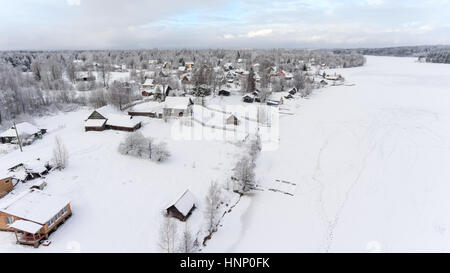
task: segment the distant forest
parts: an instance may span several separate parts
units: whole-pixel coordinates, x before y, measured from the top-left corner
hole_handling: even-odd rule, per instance
[[[437,63],[450,63],[450,45],[435,45],[433,46],[407,46],[397,47],[375,48],[368,48],[346,49],[337,49],[333,50],[334,53],[339,54],[344,54],[356,53],[365,55],[384,56],[409,57],[417,57],[421,60],[426,62]]]

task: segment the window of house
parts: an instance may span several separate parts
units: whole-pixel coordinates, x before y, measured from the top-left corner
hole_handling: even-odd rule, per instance
[[[67,211],[67,209],[65,206],[62,210],[62,214],[64,215]]]
[[[48,227],[50,227],[54,222],[53,218],[49,220],[48,223]]]
[[[9,178],[7,181],[6,179],[4,183],[6,184],[10,182]]]
[[[9,225],[13,223],[14,221],[14,217],[11,217],[7,216],[6,219],[6,223]]]

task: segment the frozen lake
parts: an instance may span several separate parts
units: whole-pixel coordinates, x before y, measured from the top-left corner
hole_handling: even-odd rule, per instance
[[[254,197],[244,200],[240,216],[224,223],[223,231],[210,246],[209,251],[255,252],[343,252],[450,251],[450,167],[450,65],[417,63],[414,58],[376,57],[369,56],[365,67],[338,70],[346,79],[356,85],[326,88],[318,91],[307,101],[295,102],[292,106],[293,116],[283,116],[280,123],[280,148],[274,152],[262,152],[258,164],[258,176],[262,185],[267,188],[274,184],[276,179],[288,181],[296,184],[294,196],[267,191],[257,193]]]

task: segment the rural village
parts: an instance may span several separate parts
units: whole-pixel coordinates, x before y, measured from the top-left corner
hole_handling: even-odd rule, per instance
[[[38,85],[27,87],[25,94],[30,97],[37,95],[45,101],[40,106],[29,104],[27,107],[47,109],[52,105],[63,105],[42,117],[31,117],[3,97],[7,112],[0,113],[1,125],[8,124],[0,134],[0,235],[14,234],[10,243],[49,248],[62,243],[59,238],[70,237],[69,229],[59,229],[60,226],[71,226],[88,210],[73,191],[82,185],[93,194],[99,189],[108,194],[108,184],[98,187],[99,179],[103,184],[132,183],[153,179],[152,194],[145,197],[129,196],[128,198],[143,198],[134,209],[151,214],[132,214],[136,217],[147,217],[158,226],[157,245],[146,248],[147,251],[200,252],[220,229],[222,219],[231,213],[241,198],[265,189],[259,185],[255,169],[258,153],[279,142],[277,120],[293,115],[291,109],[296,101],[307,99],[315,89],[351,84],[332,69],[364,65],[364,57],[356,54],[337,55],[324,51],[262,52],[262,56],[252,51],[192,51],[167,59],[151,57],[164,56],[167,52],[55,52],[38,54],[30,63],[30,54],[20,53],[12,57],[19,62],[14,64],[18,78]],[[277,185],[267,190],[288,196],[294,194],[289,189],[296,183],[280,180]],[[84,159],[81,155],[93,149],[100,158],[93,161],[89,154],[86,164],[92,164],[87,170],[83,166]],[[16,60],[4,55],[4,81]],[[91,204],[108,210],[112,208],[103,197],[93,198],[103,204]],[[182,161],[190,154],[202,151],[205,155],[200,159]],[[136,204],[128,200],[126,192],[113,202]],[[77,182],[81,170],[90,181]],[[165,167],[165,164],[182,164],[182,169]],[[133,216],[122,216],[119,211],[107,212],[117,218]],[[146,203],[145,200],[157,196],[158,202]],[[209,156],[221,154],[219,162]],[[128,176],[128,181],[113,181]],[[202,55],[213,54],[214,57],[200,58]],[[18,86],[10,92],[21,93]],[[112,163],[103,165],[96,160]],[[108,149],[103,158],[101,150]],[[124,53],[133,57],[121,58]],[[208,167],[211,159],[215,167]],[[75,181],[61,181],[72,177]],[[72,135],[65,137],[64,130]]]

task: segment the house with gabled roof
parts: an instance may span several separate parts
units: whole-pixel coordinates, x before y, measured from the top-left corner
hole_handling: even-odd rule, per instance
[[[196,201],[195,197],[189,189],[187,189],[175,202],[166,208],[166,212],[168,216],[176,218],[180,220],[181,221],[186,221],[189,216],[190,216],[192,212],[196,207]]]
[[[35,189],[28,189],[7,199],[0,200],[0,230],[9,231],[14,231],[16,236],[17,243],[27,245],[38,247],[41,241],[48,238],[49,234],[54,231],[72,215],[70,204],[70,200],[64,197],[54,195]]]
[[[194,103],[192,99],[189,97],[166,97],[164,102],[163,111],[163,116],[166,117],[180,117],[187,116],[191,115],[192,111],[192,107]]]

